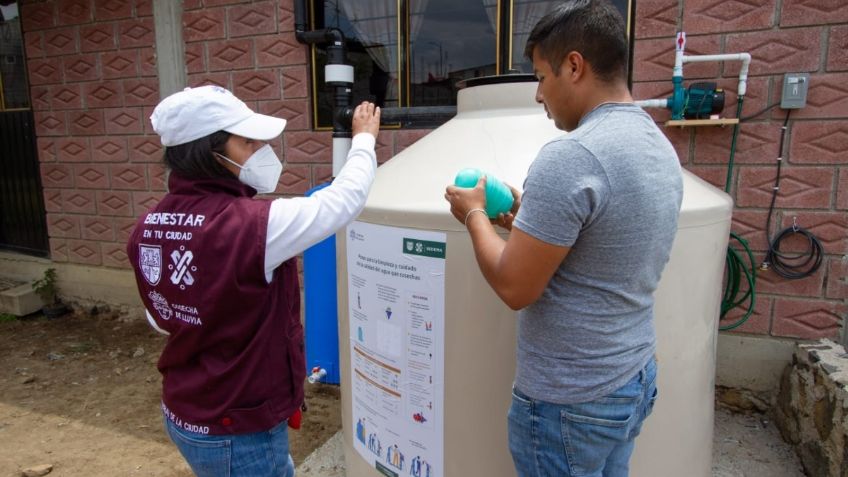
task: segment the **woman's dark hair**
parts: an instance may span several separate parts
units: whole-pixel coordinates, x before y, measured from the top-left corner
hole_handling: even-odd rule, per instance
[[[233,174],[223,166],[213,152],[224,154],[224,146],[232,134],[224,131],[219,131],[212,134],[193,141],[175,146],[166,147],[163,162],[168,168],[182,176],[193,179],[208,178],[232,178]]]
[[[558,75],[562,62],[567,54],[572,51],[578,51],[589,65],[596,76],[603,81],[610,82],[627,79],[628,61],[628,46],[624,21],[615,7],[608,0],[574,0],[563,3],[539,20],[529,35],[524,52],[525,56],[532,61],[534,48],[538,48],[540,56],[550,64],[554,72]]]

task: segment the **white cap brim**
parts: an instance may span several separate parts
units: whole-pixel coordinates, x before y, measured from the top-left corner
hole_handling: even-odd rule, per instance
[[[281,134],[286,124],[285,119],[255,113],[245,119],[231,126],[222,129],[229,133],[252,139],[265,141],[273,139]]]

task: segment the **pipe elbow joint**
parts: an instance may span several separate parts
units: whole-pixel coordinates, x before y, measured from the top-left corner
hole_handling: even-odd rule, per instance
[[[332,28],[320,30],[306,30],[305,25],[296,25],[295,30],[295,39],[301,43],[308,44],[328,44],[332,46],[344,48],[345,38],[343,33],[338,28]]]
[[[337,28],[332,28],[325,30],[325,37],[329,42],[340,45],[344,45],[345,41],[345,37],[341,30]]]
[[[740,77],[748,78],[747,77],[750,63],[752,59],[751,54],[746,52],[744,53],[740,53],[740,58],[742,62],[740,73]]]
[[[747,79],[749,70],[749,66],[752,58],[750,53],[745,52],[739,54],[742,60],[742,64],[740,69],[739,80],[738,96],[744,96],[747,91]]]

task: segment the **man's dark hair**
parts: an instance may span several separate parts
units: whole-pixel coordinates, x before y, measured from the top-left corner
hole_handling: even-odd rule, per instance
[[[221,164],[219,160],[213,153],[214,152],[224,155],[224,146],[232,134],[224,131],[219,131],[212,134],[190,142],[174,146],[166,147],[163,163],[173,171],[184,177],[193,179],[208,178],[232,178],[233,174]]]
[[[628,45],[624,20],[614,6],[607,0],[571,0],[563,3],[540,19],[531,32],[527,41],[524,52],[525,56],[532,61],[534,48],[538,48],[539,55],[549,63],[557,76],[562,62],[567,54],[572,51],[578,51],[588,63],[596,76],[603,81],[608,82],[619,80],[626,80],[628,65]]]

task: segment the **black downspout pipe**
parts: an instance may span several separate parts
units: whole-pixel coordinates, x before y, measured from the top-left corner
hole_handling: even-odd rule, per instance
[[[391,107],[385,108],[381,108],[381,123],[386,124],[391,124],[413,122],[419,121],[428,123],[441,122],[447,121],[456,115],[457,109],[455,106],[429,106],[427,107],[415,107],[397,108]],[[340,121],[349,127],[352,123],[353,107],[337,108],[335,112],[334,122]]]
[[[294,7],[295,35],[297,40],[302,43],[307,43],[303,38],[303,34],[307,31],[307,17],[306,13],[307,3],[306,5],[307,0],[294,0]]]
[[[308,30],[307,19],[307,0],[294,0],[295,36],[298,41],[305,44],[326,44],[328,58],[327,67],[331,69],[350,66],[347,61],[344,35],[339,29]],[[333,138],[351,138],[352,100],[352,72],[348,81],[342,78],[326,76],[328,81],[335,89],[334,95]],[[456,106],[440,106],[436,107],[382,108],[381,123],[388,124],[411,121],[441,121],[449,119],[456,114]]]
[[[339,29],[308,30],[306,10],[308,0],[295,0],[294,5],[295,27],[295,36],[298,41],[305,44],[319,44],[326,45],[328,58],[325,70],[325,81],[334,88],[334,107],[336,111],[350,108],[352,103],[353,67],[347,61],[344,35]],[[337,119],[338,114],[333,114],[333,177],[337,173],[343,160],[342,156],[346,156],[347,151],[339,151],[339,147],[349,146],[349,142],[352,137],[351,125]]]

